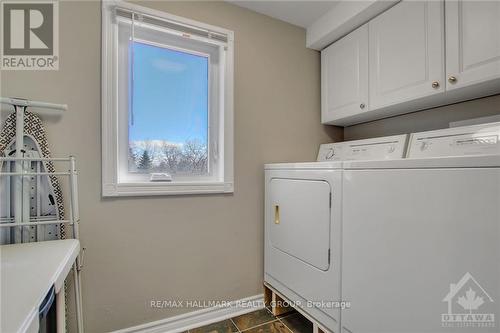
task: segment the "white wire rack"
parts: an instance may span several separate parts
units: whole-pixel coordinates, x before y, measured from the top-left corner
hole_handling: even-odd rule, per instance
[[[0,165],[7,163],[14,166],[14,171],[8,171],[13,168],[0,169],[0,181],[9,183],[13,189],[3,200],[8,200],[9,210],[12,205],[12,211],[0,218],[0,232],[6,228],[13,228],[21,233],[21,237],[10,240],[14,242],[33,241],[22,236],[23,229],[31,229],[36,234],[43,231],[47,226],[54,226],[58,228],[62,225],[71,226],[71,237],[79,240],[79,224],[80,220],[78,202],[78,176],[75,157],[71,156],[64,158],[46,158],[23,156],[24,140],[24,113],[28,107],[59,110],[68,110],[66,105],[47,103],[14,98],[6,98],[0,97],[0,103],[12,105],[16,115],[16,153],[14,157],[0,157]],[[34,181],[39,185],[41,177],[56,176],[66,184],[67,191],[64,191],[68,198],[66,206],[70,208],[63,219],[60,215],[44,216],[40,214],[38,203],[35,214],[30,209],[30,201],[26,202],[23,192],[26,184]],[[77,328],[79,333],[83,333],[83,320],[81,286],[81,272],[83,265],[82,251],[73,265],[73,277],[76,308]],[[48,172],[45,167],[48,163],[53,163],[60,169],[68,171]],[[35,186],[37,193],[30,195],[31,199],[40,204],[39,186]]]
[[[72,237],[79,240],[79,232],[78,225],[79,219],[77,180],[76,159],[72,156],[66,158],[42,158],[20,157],[0,157],[0,165],[6,162],[10,162],[16,164],[16,172],[4,171],[0,171],[0,178],[13,177],[22,184],[27,182],[34,178],[39,178],[42,176],[67,176],[69,180],[69,198],[68,202],[69,210],[68,219],[56,219],[52,216],[44,216],[39,214],[26,216],[25,214],[20,214],[22,219],[19,219],[16,213],[17,209],[14,208],[13,217],[0,217],[0,228],[9,228],[25,226],[25,225],[32,226],[52,224],[66,224],[72,226]],[[34,162],[62,162],[67,164],[68,171],[60,172],[30,171],[26,170],[23,165],[30,164]],[[14,201],[12,206],[22,206],[22,201],[18,203]],[[21,171],[17,171],[17,164],[21,164]],[[10,200],[9,196],[3,200]],[[37,169],[42,170],[42,168]]]

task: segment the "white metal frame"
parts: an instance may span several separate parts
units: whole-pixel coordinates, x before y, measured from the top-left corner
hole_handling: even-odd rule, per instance
[[[49,103],[13,98],[8,98],[0,97],[0,104],[7,104],[13,106],[16,117],[16,157],[0,157],[0,161],[11,162],[15,162],[15,172],[0,172],[0,177],[14,177],[15,181],[14,185],[15,189],[14,216],[13,220],[8,219],[0,222],[0,228],[9,228],[23,226],[55,225],[64,224],[72,226],[72,235],[74,239],[79,239],[79,223],[80,219],[78,206],[77,173],[75,156],[71,156],[67,158],[31,158],[22,156],[22,149],[17,149],[24,146],[24,111],[29,107],[63,111],[68,109],[67,105]],[[50,220],[31,218],[27,220],[23,213],[21,190],[24,177],[35,176],[46,175],[69,176],[70,197],[69,204],[69,219]],[[75,296],[77,325],[78,333],[84,333],[83,320],[81,286],[81,270],[83,266],[81,255],[79,255],[73,265],[73,276]],[[27,172],[23,170],[23,163],[33,161],[58,162],[67,163],[68,167],[68,172]],[[60,292],[56,297],[57,309],[57,332],[65,332],[64,297],[64,293]]]
[[[102,30],[102,172],[102,196],[109,196],[174,195],[191,194],[230,193],[234,192],[233,173],[233,63],[234,35],[232,31],[187,19],[148,8],[119,1],[103,1]],[[119,171],[119,141],[120,135],[119,126],[117,77],[118,65],[117,66],[118,31],[114,16],[116,8],[120,10],[145,16],[171,23],[193,28],[210,34],[227,37],[227,42],[216,39],[205,38],[195,35],[184,34],[180,32],[162,27],[162,31],[179,35],[185,38],[218,45],[223,52],[220,52],[220,75],[224,82],[224,89],[220,89],[218,98],[220,106],[218,114],[219,120],[218,128],[212,129],[219,139],[217,150],[220,162],[218,166],[220,170],[218,179],[185,181],[163,182],[140,181],[136,182],[120,182]],[[209,152],[214,148],[210,147]]]

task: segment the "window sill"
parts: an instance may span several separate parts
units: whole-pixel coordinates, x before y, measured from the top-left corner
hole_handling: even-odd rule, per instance
[[[103,197],[135,196],[178,195],[192,195],[207,194],[230,193],[234,193],[234,184],[231,182],[207,182],[174,183],[152,182],[145,182],[143,183],[130,183],[108,184],[103,184],[102,193]]]

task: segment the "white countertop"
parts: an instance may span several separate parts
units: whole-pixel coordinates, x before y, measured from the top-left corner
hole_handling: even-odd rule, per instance
[[[26,332],[38,329],[38,308],[53,284],[57,294],[63,285],[65,279],[80,250],[80,244],[78,240],[72,239],[18,244],[0,246],[0,261],[1,279],[0,302],[1,333],[9,333]]]

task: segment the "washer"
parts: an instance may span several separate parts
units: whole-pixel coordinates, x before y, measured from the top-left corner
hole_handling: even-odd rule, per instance
[[[412,134],[406,159],[389,161],[354,161],[344,163],[342,217],[342,298],[350,302],[351,307],[342,311],[342,333],[468,332],[499,332],[500,316],[500,123],[495,123]]]
[[[341,219],[343,165],[341,160],[354,159],[369,159],[373,158],[386,159],[403,158],[407,135],[389,137],[321,145],[318,156],[319,162],[272,164],[265,165],[265,186],[266,190],[265,209],[265,281],[321,324],[335,332],[339,332],[340,324],[340,310],[334,302],[340,301]]]

